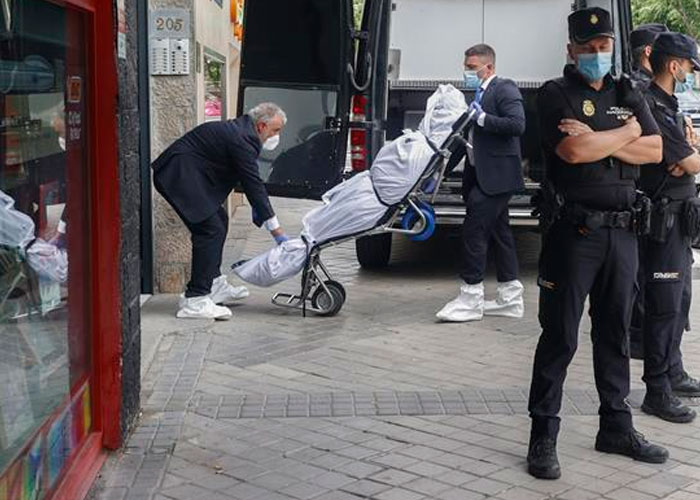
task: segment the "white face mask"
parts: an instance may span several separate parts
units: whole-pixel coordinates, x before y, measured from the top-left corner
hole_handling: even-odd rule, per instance
[[[275,150],[278,146],[280,142],[280,138],[279,134],[269,138],[263,143],[262,147],[264,150],[269,151]]]

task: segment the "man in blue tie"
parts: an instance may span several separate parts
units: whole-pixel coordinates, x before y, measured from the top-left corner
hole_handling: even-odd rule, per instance
[[[467,134],[471,147],[466,150],[468,159],[463,176],[463,196],[467,209],[463,227],[464,255],[461,277],[463,281],[458,297],[436,314],[439,320],[457,322],[480,320],[484,314],[520,318],[524,315],[523,286],[518,279],[518,264],[514,240],[509,224],[508,202],[514,193],[524,189],[519,138],[525,131],[525,115],[521,93],[513,81],[495,76],[496,55],[493,48],[485,44],[478,44],[465,51],[464,76],[467,88],[476,92],[470,111],[475,111],[476,121]],[[485,301],[483,282],[489,247],[494,254],[497,271],[498,287],[496,300]]]

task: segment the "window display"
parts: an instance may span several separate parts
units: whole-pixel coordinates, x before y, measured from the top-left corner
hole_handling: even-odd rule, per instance
[[[86,32],[84,15],[44,0],[9,2],[0,16],[0,498],[12,498],[19,491],[22,498],[41,498],[57,481],[91,425],[89,384],[90,350],[87,296],[89,226],[87,222],[88,202],[88,130],[85,109],[88,92],[85,47]]]

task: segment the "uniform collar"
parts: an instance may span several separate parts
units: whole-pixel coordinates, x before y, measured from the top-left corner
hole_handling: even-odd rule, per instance
[[[568,81],[582,85],[591,90],[596,91],[590,85],[588,81],[578,72],[575,65],[571,64],[567,64],[564,69],[564,76]],[[614,86],[614,81],[611,75],[607,74],[603,80],[603,86],[600,91],[604,91],[609,89],[613,84]]]
[[[674,112],[678,110],[678,98],[674,95],[670,95],[653,81],[652,81],[649,87],[649,91],[653,96],[657,100],[662,104],[670,109]]]

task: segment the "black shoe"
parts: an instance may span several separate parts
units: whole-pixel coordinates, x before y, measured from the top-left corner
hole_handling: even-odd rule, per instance
[[[644,360],[644,350],[643,343],[639,342],[631,341],[630,344],[630,358],[637,360]]]
[[[693,421],[696,416],[696,412],[692,409],[681,402],[675,395],[666,393],[655,393],[647,392],[641,407],[642,411],[647,414],[656,416],[664,420],[675,423],[688,423]]]
[[[633,429],[626,432],[612,432],[600,430],[597,435],[595,445],[595,449],[601,452],[617,454],[627,456],[639,461],[658,464],[666,462],[669,456],[668,451],[663,447],[649,443],[642,434]]]
[[[532,437],[530,442],[527,459],[529,473],[536,478],[543,479],[557,479],[561,476],[561,472],[556,451],[556,440],[549,437],[542,437],[536,438]]]
[[[676,396],[691,397],[700,397],[700,381],[692,377],[686,372],[684,371],[681,377],[671,381],[672,391]]]

